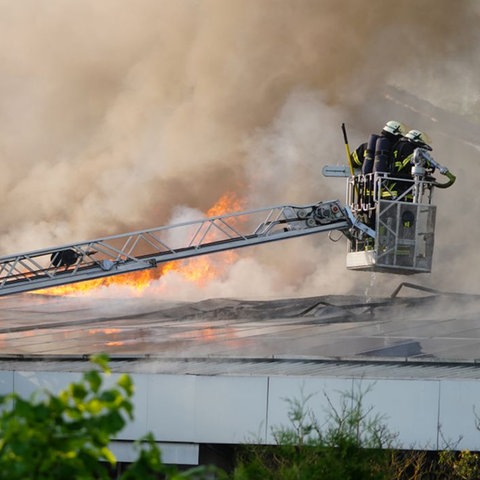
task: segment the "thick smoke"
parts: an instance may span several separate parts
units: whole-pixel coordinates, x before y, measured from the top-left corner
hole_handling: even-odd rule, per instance
[[[468,256],[475,252],[467,237],[476,236],[476,217],[457,213],[465,192],[474,193],[475,182],[467,170],[478,165],[475,149],[451,141],[458,136],[446,119],[436,123],[415,106],[386,100],[386,89],[390,84],[456,113],[471,115],[480,100],[478,82],[478,9],[474,1],[458,0],[453,8],[450,0],[405,0],[401,2],[338,0],[259,1],[255,0],[137,0],[20,2],[0,1],[2,33],[0,72],[0,139],[2,219],[0,249],[2,255],[168,223],[179,206],[205,212],[226,191],[236,192],[250,208],[282,203],[305,203],[344,197],[342,179],[325,180],[321,175],[322,165],[346,161],[339,125],[344,121],[349,128],[352,146],[381,128],[386,119],[399,119],[420,130],[432,127],[436,158],[458,173],[458,185],[440,194],[436,265],[440,273],[423,280],[445,288],[445,273],[452,270],[466,281],[458,287],[478,287],[477,273]],[[396,279],[347,272],[344,268],[345,243],[314,237],[244,250],[227,278],[202,291],[199,295],[308,295],[355,290],[369,292]]]

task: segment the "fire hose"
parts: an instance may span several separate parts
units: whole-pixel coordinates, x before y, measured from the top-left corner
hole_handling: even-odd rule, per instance
[[[414,152],[411,162],[414,166],[412,168],[412,174],[415,170],[423,168],[427,164],[434,169],[438,169],[439,173],[446,176],[449,180],[445,183],[433,182],[433,185],[438,188],[447,188],[453,185],[456,180],[456,176],[450,172],[448,168],[443,166],[433,159],[433,158],[428,151],[422,148],[417,148]]]

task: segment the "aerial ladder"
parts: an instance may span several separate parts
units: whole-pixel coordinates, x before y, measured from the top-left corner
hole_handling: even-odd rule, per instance
[[[324,167],[323,174],[328,177],[347,177],[346,206],[336,199],[299,206],[283,205],[227,214],[183,223],[138,231],[0,257],[0,296],[25,292],[155,268],[164,263],[217,252],[336,230],[343,233],[348,243],[346,267],[351,270],[375,271],[400,274],[428,273],[431,269],[433,252],[436,208],[431,202],[434,187],[444,188],[455,181],[452,174],[448,183],[440,184],[431,176],[433,159],[418,154],[413,165],[411,184],[405,193],[397,199],[382,200],[393,179],[386,174],[350,175],[346,166]],[[448,175],[448,170],[435,163],[435,167]],[[413,197],[413,201],[405,201],[409,192]]]

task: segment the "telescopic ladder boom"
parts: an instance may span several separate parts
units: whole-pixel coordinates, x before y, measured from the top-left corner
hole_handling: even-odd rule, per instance
[[[336,200],[301,206],[283,205],[229,214],[178,224],[105,237],[98,239],[0,257],[0,296],[30,291],[128,273],[156,267],[161,263],[183,259],[191,257],[334,230],[346,231],[351,227],[348,218],[339,202]]]

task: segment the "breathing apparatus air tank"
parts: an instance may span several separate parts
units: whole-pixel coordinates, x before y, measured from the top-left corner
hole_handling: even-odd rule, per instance
[[[376,143],[380,135],[375,134],[371,134],[368,141],[363,164],[362,165],[362,174],[368,174],[372,173],[373,169],[375,154]]]
[[[391,145],[391,141],[387,138],[383,137],[379,137],[376,143],[375,152],[375,156],[373,170],[376,173],[386,173],[390,172],[390,161]]]

